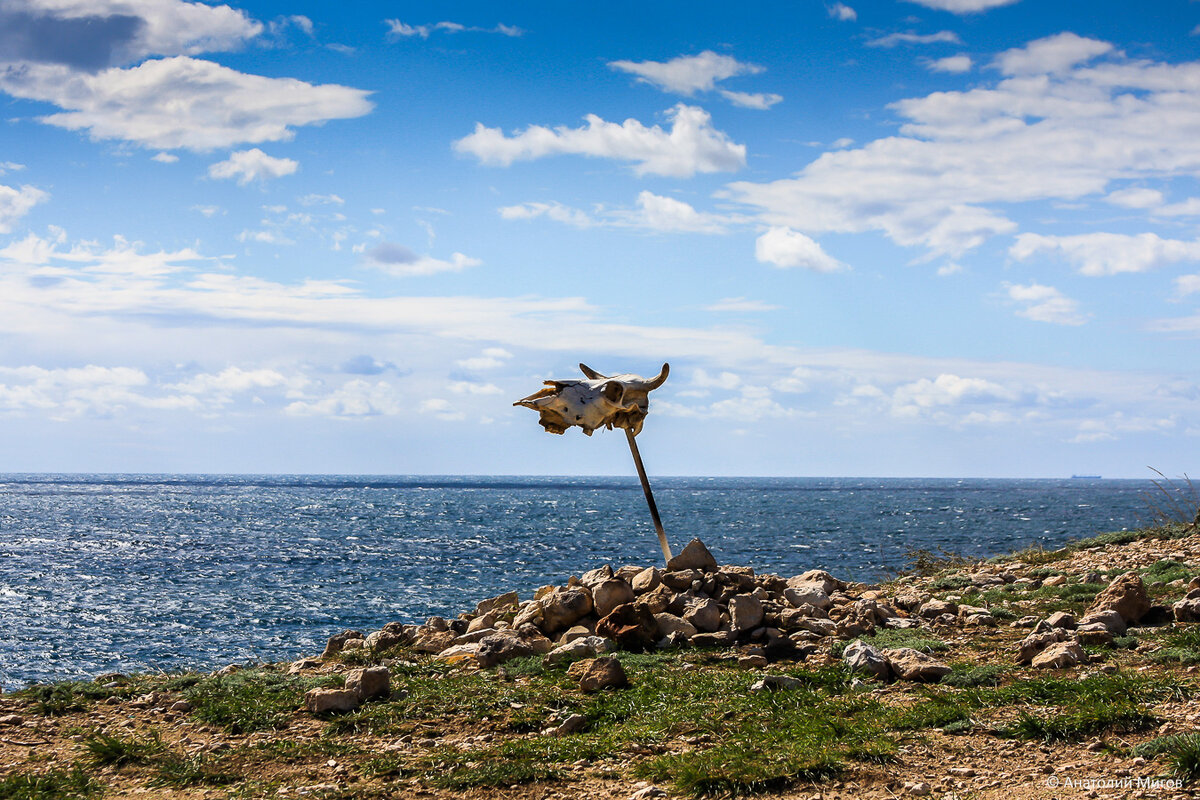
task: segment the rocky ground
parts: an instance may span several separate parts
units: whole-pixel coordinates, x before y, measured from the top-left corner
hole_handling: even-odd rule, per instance
[[[514,593],[486,599],[457,619],[337,633],[322,654],[288,664],[230,667],[213,674],[109,676],[0,696],[0,799],[49,797],[616,798],[753,794],[773,798],[943,797],[947,798],[1190,797],[1200,772],[1200,535],[1193,526],[1103,535],[1058,551],[1028,551],[980,563],[925,553],[913,561],[916,573],[875,586],[847,583],[818,570],[791,577],[756,574],[751,567],[722,566],[696,541],[663,569],[605,566],[524,598]]]

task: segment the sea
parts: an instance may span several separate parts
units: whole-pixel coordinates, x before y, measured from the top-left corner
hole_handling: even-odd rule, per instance
[[[391,621],[420,622],[433,615],[453,616],[496,594],[515,589],[524,598],[540,587],[606,564],[661,565],[662,555],[639,483],[635,477],[322,476],[0,474],[0,687],[7,691],[38,683],[91,678],[104,673],[209,670],[229,664],[289,660],[320,653],[328,636],[344,629],[374,630]],[[918,548],[986,557],[1032,546],[1056,548],[1072,540],[1146,524],[1157,488],[1149,481],[1082,478],[1058,480],[660,477],[651,480],[668,538],[676,550],[698,536],[720,561],[788,576],[819,567],[843,579],[874,581],[896,574]]]

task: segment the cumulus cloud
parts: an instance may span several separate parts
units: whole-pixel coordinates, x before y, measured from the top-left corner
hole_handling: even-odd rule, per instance
[[[0,233],[7,233],[11,231],[14,224],[23,217],[36,205],[50,197],[47,193],[35,187],[27,185],[16,188],[0,184]]]
[[[48,102],[66,110],[38,118],[42,122],[66,129],[87,131],[94,139],[117,139],[160,150],[185,149],[204,151],[241,144],[291,140],[296,127],[361,116],[372,110],[368,92],[334,84],[316,85],[290,78],[269,78],[241,73],[208,61],[180,56],[151,60],[130,69],[113,68],[90,74],[55,64],[33,64],[0,72],[0,89],[16,97]]]
[[[0,7],[0,62],[58,64],[81,70],[93,70],[135,62],[152,55],[189,55],[233,49],[262,33],[263,25],[227,5],[214,6],[178,0],[6,0]]]
[[[1113,183],[1121,185],[1192,172],[1200,162],[1200,142],[1192,109],[1200,107],[1200,61],[1180,64],[1127,60],[1106,44],[1055,35],[1007,53],[1000,60],[1005,69],[1019,73],[970,90],[938,92],[899,101],[890,106],[903,120],[898,133],[852,149],[826,152],[791,177],[764,183],[735,182],[719,195],[757,207],[760,221],[771,226],[786,226],[805,233],[882,231],[899,245],[925,247],[929,255],[956,259],[994,236],[1016,232],[1017,226],[1005,213],[1014,205],[1049,200],[1077,202],[1089,196],[1104,197]],[[1048,71],[1034,75],[1024,71],[1036,67]],[[1187,212],[1186,203],[1169,211]],[[1163,206],[1152,213],[1165,216]]]
[[[1083,37],[1068,31],[1057,35],[1037,40],[1025,46],[1008,50],[998,56],[994,65],[1006,75],[1038,75],[1063,73],[1078,65],[1112,52],[1115,48],[1110,43]]]
[[[907,0],[930,9],[946,11],[957,14],[967,14],[984,12],[993,8],[1005,6],[1019,2],[1019,0]]]
[[[825,253],[818,243],[804,234],[785,227],[773,227],[757,238],[755,254],[758,262],[769,263],[782,268],[799,267],[818,272],[832,272],[848,269],[846,265]]]
[[[1036,234],[1021,234],[1008,251],[1012,257],[1024,261],[1039,253],[1047,253],[1061,257],[1073,265],[1081,274],[1095,276],[1147,271],[1169,263],[1200,261],[1200,240],[1188,241],[1164,239],[1153,233],[1127,235],[1102,232],[1069,236],[1051,236]]]
[[[441,260],[428,255],[420,255],[400,244],[389,242],[381,242],[366,252],[368,264],[392,275],[405,277],[414,276],[426,276],[446,272],[458,272],[468,268],[481,265],[482,261],[457,252],[453,253],[449,261]]]
[[[610,68],[637,76],[638,81],[651,85],[663,91],[690,97],[699,92],[710,92],[716,90],[718,82],[738,76],[759,74],[765,70],[762,66],[739,61],[731,56],[719,54],[712,51],[704,51],[696,55],[677,57],[666,62],[621,60],[608,63]],[[737,92],[722,89],[719,94],[736,105],[748,108],[766,109],[782,100],[778,94]]]
[[[255,180],[264,181],[293,174],[298,170],[299,163],[293,159],[271,157],[258,148],[253,148],[248,150],[233,152],[227,160],[212,164],[208,169],[208,177],[216,179],[235,179],[239,185],[245,185]]]
[[[710,115],[701,108],[679,104],[666,113],[672,125],[669,132],[656,125],[648,127],[633,118],[621,124],[608,122],[595,115],[587,115],[585,127],[577,128],[532,126],[510,137],[498,128],[488,128],[478,122],[473,133],[454,142],[456,152],[472,155],[487,165],[508,166],[518,160],[532,160],[554,155],[569,154],[635,162],[634,171],[639,175],[650,174],[687,178],[698,172],[736,171],[746,164],[746,146],[733,143],[726,134],[712,127]]]
[[[125,366],[109,367],[90,364],[82,367],[46,368],[36,366],[0,367],[0,412],[42,412],[54,420],[63,420],[85,416],[108,416],[132,407],[169,409],[176,408],[196,409],[199,405],[195,398],[172,396],[157,396],[146,391],[150,378],[140,369]]]
[[[1035,283],[1024,285],[1005,283],[1004,288],[1010,300],[1023,306],[1017,313],[1020,316],[1037,321],[1060,325],[1077,326],[1085,323],[1089,317],[1080,311],[1078,302],[1065,296],[1056,288]]]
[[[1112,204],[1131,209],[1147,209],[1159,207],[1164,204],[1164,197],[1161,191],[1140,187],[1131,187],[1110,192],[1105,199]]]

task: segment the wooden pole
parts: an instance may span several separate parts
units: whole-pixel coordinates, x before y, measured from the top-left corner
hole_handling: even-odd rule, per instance
[[[644,467],[635,439],[635,435],[631,429],[625,427],[626,436],[641,483],[650,512],[662,550],[665,561],[670,561],[672,555]]]

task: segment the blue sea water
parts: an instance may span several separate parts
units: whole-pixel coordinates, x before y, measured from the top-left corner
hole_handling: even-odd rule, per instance
[[[346,628],[375,629],[392,620],[412,622],[471,609],[478,600],[513,588],[528,597],[535,588],[607,563],[654,565],[662,558],[636,478],[278,476],[0,475],[0,683],[6,690],[37,682],[90,677],[103,672],[202,669],[251,660],[287,660],[320,652],[328,635]],[[1142,524],[1150,481],[1053,480],[654,478],[654,492],[674,548],[700,536],[720,561],[787,575],[821,567],[844,579],[874,580],[900,569],[909,550],[936,547],[985,557],[1037,544],[1052,548],[1074,539]]]

